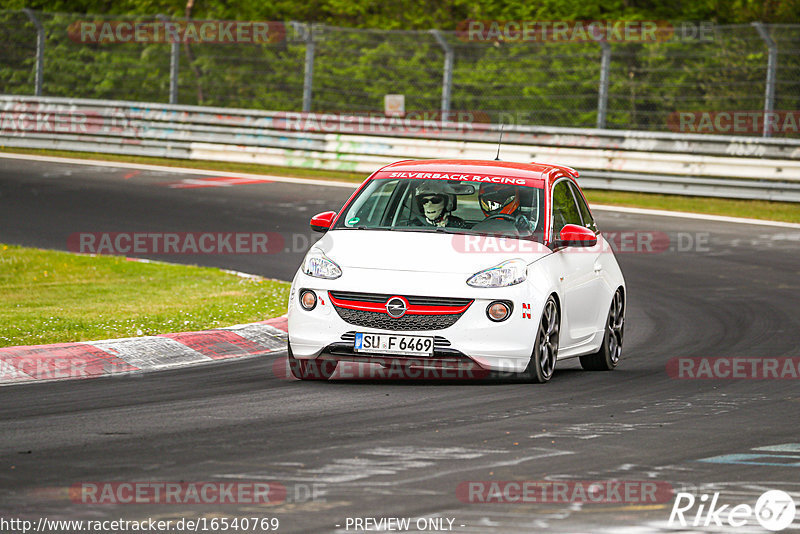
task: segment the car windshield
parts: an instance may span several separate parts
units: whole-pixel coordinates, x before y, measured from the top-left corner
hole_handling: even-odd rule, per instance
[[[543,191],[540,187],[499,183],[479,183],[469,180],[430,180],[390,178],[371,180],[345,208],[344,213],[338,219],[334,229],[353,229],[459,233],[514,237],[542,242],[544,224],[543,217]]]

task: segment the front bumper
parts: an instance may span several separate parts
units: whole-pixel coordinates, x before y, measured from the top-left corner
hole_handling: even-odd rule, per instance
[[[492,371],[519,372],[524,370],[529,362],[538,323],[546,296],[537,294],[528,283],[504,288],[488,289],[469,288],[461,280],[459,286],[452,283],[453,276],[442,277],[438,282],[426,274],[425,285],[428,289],[422,290],[420,280],[415,280],[416,273],[401,273],[393,275],[390,286],[384,280],[373,284],[362,276],[359,284],[344,288],[335,281],[318,280],[299,273],[295,278],[289,309],[289,340],[294,357],[303,359],[316,358],[395,365],[418,365],[441,368],[462,368],[470,366]],[[398,295],[420,295],[422,291],[433,296],[473,299],[473,304],[449,327],[437,329],[409,330],[378,329],[350,324],[339,315],[330,301],[328,290],[365,292],[373,288],[376,293],[392,293]],[[388,333],[435,337],[434,356],[429,358],[357,353],[353,349],[355,332],[374,333]],[[501,322],[493,322],[486,315],[486,306],[497,300],[507,300],[513,303],[512,316]],[[299,306],[298,295],[300,289],[311,289],[317,294],[318,304],[313,310],[308,311]]]

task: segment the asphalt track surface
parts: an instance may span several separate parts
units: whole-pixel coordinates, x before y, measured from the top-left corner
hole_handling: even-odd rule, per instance
[[[800,355],[800,230],[615,213],[595,213],[602,231],[660,231],[671,236],[671,251],[618,254],[628,285],[629,298],[623,362],[613,373],[581,371],[575,361],[561,362],[550,384],[536,385],[512,381],[390,381],[348,380],[312,384],[275,376],[274,357],[108,379],[0,387],[0,518],[146,519],[279,517],[281,532],[347,532],[347,517],[453,518],[453,532],[665,532],[674,500],[658,503],[478,503],[459,500],[456,489],[465,481],[574,480],[657,481],[698,496],[720,492],[719,504],[751,504],[767,489],[787,490],[800,503],[800,391],[797,380],[680,380],[669,377],[666,366],[671,357],[796,357]],[[0,163],[0,242],[66,249],[68,236],[74,232],[269,231],[308,236],[308,218],[316,212],[339,208],[350,190],[280,183],[187,189],[165,187],[187,177],[163,173],[2,159]],[[87,504],[70,500],[67,487],[90,481],[237,481],[278,482],[287,488],[287,501],[269,506],[246,504]],[[279,254],[158,257],[166,260],[217,266],[289,280],[304,253],[299,245]],[[684,531],[767,532],[751,517],[746,527],[689,527]],[[702,460],[730,454],[762,455],[707,461]],[[697,505],[685,514],[692,522]]]

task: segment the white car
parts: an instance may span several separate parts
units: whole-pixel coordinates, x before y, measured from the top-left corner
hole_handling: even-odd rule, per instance
[[[419,369],[476,369],[516,373],[538,383],[549,381],[558,360],[579,357],[583,369],[610,370],[618,365],[622,347],[626,301],[625,281],[611,248],[598,229],[576,180],[578,173],[569,167],[547,164],[524,164],[495,161],[430,160],[397,162],[373,172],[338,212],[324,212],[311,219],[311,227],[326,234],[310,249],[293,280],[288,308],[289,362],[292,374],[299,379],[328,379],[342,360]]]

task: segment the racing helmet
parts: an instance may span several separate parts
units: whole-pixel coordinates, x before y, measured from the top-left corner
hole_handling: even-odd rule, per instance
[[[415,200],[420,211],[428,220],[438,222],[448,213],[453,210],[454,204],[452,196],[443,185],[435,182],[425,182],[417,187],[415,194]]]
[[[488,217],[493,215],[502,214],[513,214],[520,208],[520,197],[518,187],[513,185],[499,184],[481,184],[479,191],[479,203],[484,215]]]

